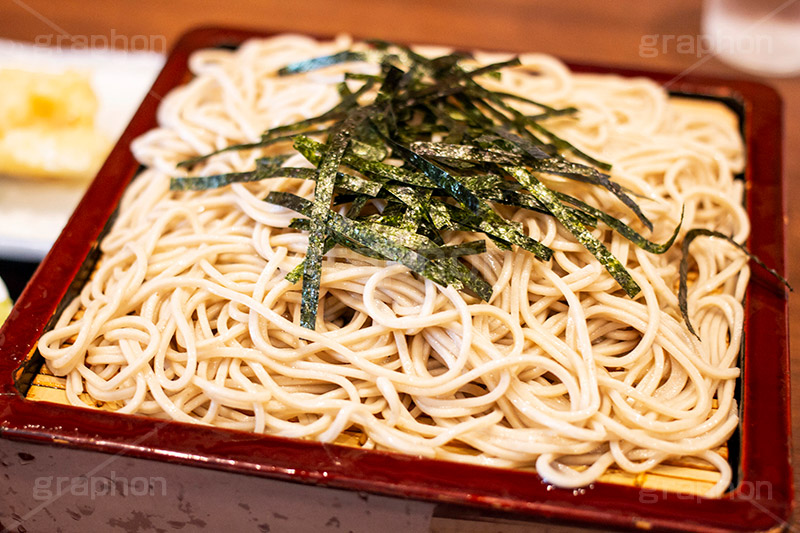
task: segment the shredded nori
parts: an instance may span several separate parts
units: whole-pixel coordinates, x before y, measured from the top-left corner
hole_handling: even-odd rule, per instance
[[[697,237],[704,236],[722,239],[736,247],[744,253],[757,264],[766,270],[785,285],[790,291],[793,290],[787,280],[778,272],[767,265],[761,260],[750,252],[745,246],[737,242],[727,235],[718,231],[702,228],[693,228],[686,233],[682,245],[682,256],[679,269],[679,289],[678,294],[679,308],[685,324],[687,328],[693,335],[699,339],[699,335],[696,332],[691,323],[688,311],[688,280],[689,258],[689,248],[691,244]]]
[[[200,190],[277,177],[299,178],[316,181],[313,201],[285,192],[270,192],[265,201],[287,208],[307,218],[294,218],[289,227],[309,234],[309,246],[304,260],[285,276],[292,283],[302,280],[301,325],[310,329],[315,328],[323,256],[335,246],[344,246],[365,257],[401,263],[420,276],[468,292],[488,302],[492,294],[490,284],[459,258],[486,252],[486,240],[475,240],[447,246],[444,231],[480,232],[502,250],[518,246],[533,253],[539,260],[549,260],[553,251],[525,234],[522,225],[502,217],[497,204],[532,210],[553,217],[599,260],[629,296],[634,297],[640,289],[623,265],[588,229],[601,223],[649,253],[666,253],[677,237],[684,215],[668,240],[660,244],[651,241],[624,222],[583,201],[546,186],[536,175],[557,175],[607,189],[651,232],[654,227],[631,196],[606,173],[612,166],[589,155],[554,133],[546,124],[547,119],[579,114],[575,107],[556,108],[530,98],[487,89],[480,82],[482,76],[502,77],[504,69],[520,64],[518,58],[477,68],[464,66],[466,54],[459,52],[428,59],[406,47],[372,40],[371,48],[304,60],[285,66],[276,73],[283,77],[349,62],[370,62],[380,67],[380,74],[347,73],[337,87],[341,101],[324,113],[264,131],[258,142],[233,145],[180,162],[180,167],[190,167],[225,151],[270,147],[280,155],[258,158],[255,170],[205,176],[175,177],[170,182],[171,190]],[[680,309],[689,331],[695,333],[689,321],[686,300],[689,244],[699,235],[732,239],[712,230],[692,229],[684,237],[679,290]],[[290,145],[315,168],[285,167]],[[524,114],[512,106],[515,101],[538,107],[540,112]],[[738,243],[733,243],[761,265],[765,266]]]
[[[467,288],[487,301],[491,296],[491,286],[484,280],[455,260],[458,254],[448,254],[448,251],[436,251],[423,236],[417,234],[388,232],[386,227],[379,228],[374,225],[342,216],[329,209],[321,215],[321,222],[341,239],[350,240],[368,249],[378,257],[398,262],[406,266],[411,270],[443,285],[452,285],[459,289]],[[265,201],[291,209],[304,214],[315,215],[314,204],[305,199],[289,193],[271,192]],[[304,263],[303,287],[307,286],[305,273],[308,269],[309,257],[307,253]],[[395,239],[398,235],[403,236],[410,242],[402,243]],[[421,250],[412,249],[406,244],[423,245]]]
[[[521,167],[505,167],[506,171],[518,181],[543,203],[548,209],[575,237],[586,249],[590,251],[614,278],[631,298],[635,297],[641,289],[617,258],[597,239],[589,231],[560,201],[555,193],[547,187],[525,168]]]
[[[315,329],[321,274],[321,263],[328,231],[324,217],[330,210],[336,178],[341,161],[354,131],[374,110],[369,107],[360,107],[351,112],[347,118],[334,126],[326,143],[328,148],[319,163],[313,204],[311,212],[312,226],[309,232],[309,242],[304,265],[300,324],[309,329]]]
[[[293,63],[282,68],[278,71],[278,75],[282,76],[307,72],[334,65],[347,62],[355,62],[374,61],[381,62],[387,54],[377,51],[353,51],[347,50],[332,55],[313,58]]]

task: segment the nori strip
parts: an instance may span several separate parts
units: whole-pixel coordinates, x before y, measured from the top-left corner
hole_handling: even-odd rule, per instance
[[[611,180],[609,176],[600,172],[593,168],[558,157],[551,157],[540,148],[529,141],[513,133],[502,127],[497,127],[493,130],[501,138],[515,145],[524,152],[531,156],[532,160],[525,160],[528,165],[539,171],[558,175],[604,187],[611,192],[635,213],[645,226],[652,230],[652,224],[642,212],[640,208],[622,189],[617,183]]]
[[[360,177],[347,173],[337,172],[335,184],[336,188],[345,189],[354,193],[375,197],[379,194],[382,188],[382,184],[378,182],[366,180]]]
[[[502,126],[494,126],[491,130],[501,138],[516,146],[529,156],[534,160],[545,160],[551,158],[553,155],[544,150],[542,146],[536,145],[527,139],[515,134]]]
[[[528,163],[533,169],[541,172],[559,175],[570,178],[583,177],[590,183],[600,185],[610,191],[624,204],[632,210],[637,217],[649,230],[653,229],[652,222],[645,216],[636,202],[627,195],[617,183],[610,179],[608,175],[597,171],[596,169],[568,161],[564,159],[552,158],[541,159]]]
[[[330,211],[337,172],[354,129],[375,110],[369,106],[355,109],[346,119],[335,126],[326,144],[327,148],[319,164],[311,216],[313,222],[309,235],[309,242],[304,265],[300,320],[303,327],[315,329],[321,273],[321,262],[328,230],[323,217]]]
[[[428,156],[438,158],[452,159],[464,161],[517,165],[521,164],[521,158],[512,153],[494,149],[484,148],[477,146],[462,144],[452,144],[433,142],[416,141],[410,145],[410,149],[422,156]]]
[[[552,215],[542,203],[534,196],[524,191],[517,182],[505,179],[495,174],[479,174],[468,176],[462,176],[461,181],[478,196],[483,199],[511,206],[523,208],[545,214]],[[596,226],[598,217],[571,206],[568,208],[585,225]]]
[[[368,200],[368,196],[360,195],[353,200],[353,201],[346,215],[349,218],[356,218]],[[292,283],[299,282],[303,275],[305,259],[303,260],[291,271],[284,277]],[[288,227],[295,229],[299,229],[308,231],[311,227],[311,223],[310,219],[293,219]],[[325,242],[323,255],[335,246],[339,241],[335,235],[328,235]],[[370,250],[362,247],[358,249],[352,248],[358,253],[371,257],[369,254]]]
[[[386,53],[385,52],[391,48],[402,64],[409,65],[414,63],[424,67],[431,73],[435,59],[430,59],[413,51],[410,47],[378,39],[370,39],[365,42]],[[456,52],[444,57],[455,56],[462,58],[472,57],[464,52]]]
[[[551,111],[546,111],[542,113],[534,115],[528,115],[526,116],[529,120],[538,121],[553,117],[568,116],[575,115],[578,111],[578,109],[574,107],[569,107],[561,109],[554,109]]]
[[[204,190],[222,187],[234,183],[241,183],[279,177],[294,178],[312,180],[317,179],[318,171],[312,168],[284,167],[269,167],[265,168],[258,168],[254,171],[238,172],[205,176],[176,177],[170,178],[170,191]],[[373,197],[378,195],[382,187],[380,183],[364,179],[347,173],[337,172],[334,187],[347,190],[354,193],[367,195]]]
[[[390,139],[387,139],[395,153],[424,172],[428,177],[440,187],[444,189],[468,211],[481,220],[480,226],[482,231],[487,231],[483,228],[491,228],[491,233],[534,253],[540,259],[548,261],[552,254],[551,250],[537,241],[522,234],[494,211],[486,201],[481,199],[466,187],[453,175],[409,149],[398,144]]]
[[[533,239],[523,234],[515,223],[494,224],[483,216],[450,204],[446,204],[433,198],[431,205],[439,204],[446,210],[451,221],[450,229],[464,229],[468,231],[483,232],[502,249],[510,249],[509,245],[514,244],[534,253],[539,259],[548,260],[552,257],[552,250]]]
[[[558,136],[554,133],[534,120],[527,120],[528,124],[534,129],[548,137],[555,146],[562,150],[570,152],[587,162],[603,170],[607,171],[611,170],[611,165],[601,161],[587,154],[564,139]]]
[[[486,301],[491,297],[491,286],[452,256],[434,260],[429,259],[420,253],[387,237],[383,227],[379,231],[372,225],[344,217],[328,209],[322,216],[322,220],[327,228],[343,237],[370,249],[386,259],[403,264],[411,270],[444,286],[450,285],[457,289],[468,288]],[[266,201],[303,213],[304,211],[314,213],[315,204],[289,193],[271,192]],[[306,255],[303,281],[305,286],[305,272],[308,268],[309,255]],[[417,235],[421,239],[425,238]]]
[[[540,171],[559,175],[573,179],[577,179],[601,186],[607,189],[635,213],[637,217],[648,229],[653,230],[652,222],[643,214],[640,208],[622,189],[617,183],[611,180],[609,176],[591,167],[569,161],[561,157],[551,157],[538,146],[501,126],[497,126],[492,129],[500,137],[513,144],[533,158],[525,163]]]
[[[237,172],[205,176],[174,177],[170,178],[170,190],[175,191],[193,191],[213,189],[218,188],[234,183],[242,183],[246,182],[259,181],[268,177],[258,170],[253,171]]]
[[[486,253],[486,242],[483,240],[475,240],[456,245],[449,245],[439,246],[432,248],[422,248],[418,251],[430,259],[450,257],[451,258]]]
[[[653,227],[651,222],[643,213],[640,208],[622,189],[617,183],[611,180],[609,176],[591,167],[571,162],[561,157],[552,157],[546,158],[536,157],[529,142],[524,142],[519,146],[535,158],[528,163],[538,170],[556,174],[571,178],[582,177],[591,183],[606,188],[635,213],[637,217],[646,227],[652,231]],[[549,136],[558,149],[567,149],[587,161],[605,170],[610,170],[611,166],[588,156],[551,132],[536,122],[528,119],[515,110],[502,104],[520,120],[524,120],[526,124]],[[514,142],[515,135],[502,128],[495,128],[495,132],[507,140]],[[492,97],[492,101],[498,100]]]
[[[288,132],[294,134],[304,132],[310,135],[309,128],[317,124],[337,120],[342,120],[347,116],[347,112],[358,106],[358,98],[368,91],[373,87],[375,82],[372,80],[367,80],[367,82],[355,92],[350,92],[347,88],[346,84],[340,84],[346,89],[340,102],[330,109],[320,115],[288,124],[275,127],[262,133],[262,139],[268,139],[278,134],[285,134]],[[322,131],[327,132],[327,129],[323,130],[313,130],[314,134]]]
[[[281,165],[290,157],[286,155],[281,155],[269,158],[262,158],[256,161],[256,171],[236,172],[205,176],[174,177],[170,178],[170,190],[176,191],[197,190],[203,190],[217,188],[225,186],[231,183],[255,181],[271,177],[276,177],[273,173],[282,168]]]
[[[423,173],[377,161],[367,160],[353,153],[346,153],[342,159],[342,163],[361,173],[379,181],[384,182],[389,180],[396,181],[417,187],[436,188],[436,184],[427,178]],[[304,136],[297,136],[295,140],[294,146],[303,156],[313,164],[317,164],[325,148],[324,145]]]
[[[514,94],[500,91],[492,91],[497,97],[511,99],[541,107],[545,111],[541,115],[531,116],[527,117],[536,121],[536,117],[546,117],[566,115],[577,113],[578,109],[572,106],[564,108],[556,108],[542,102],[530,99],[529,98]]]
[[[505,167],[505,170],[541,201],[547,208],[576,238],[582,245],[594,255],[631,298],[635,297],[641,289],[617,258],[599,241],[587,229],[559,200],[556,194],[523,167]]]
[[[399,239],[398,243],[412,248],[417,245],[416,251],[427,258],[433,260],[449,258],[456,258],[471,255],[486,253],[486,242],[482,240],[470,241],[456,245],[433,245],[427,240],[413,238],[411,243],[406,243]],[[338,234],[334,234],[331,239],[331,243],[345,244],[354,251],[370,257],[387,260],[391,260],[391,258],[378,254],[367,247],[355,248]],[[293,219],[288,227],[295,229],[309,231],[311,227],[311,219]],[[302,275],[302,266],[298,265],[293,271],[287,274],[286,278],[293,282],[299,281]],[[385,231],[387,226],[377,223],[372,225],[374,230],[390,236],[401,234]],[[345,218],[354,219],[349,216]],[[360,222],[364,222],[363,218]]]
[[[493,191],[498,192],[506,188],[515,188],[515,190],[521,189],[518,184],[505,179],[497,174],[493,173],[479,173],[481,174],[464,175],[460,177],[462,183],[476,194]]]
[[[377,59],[379,63],[384,60],[387,55],[385,52],[375,50],[357,51],[346,50],[331,55],[312,58],[295,62],[285,66],[278,70],[278,75],[283,76],[294,74],[303,73],[346,62],[363,62],[367,61],[372,62]]]
[[[428,217],[428,208],[431,190],[429,189],[421,193],[414,188],[404,185],[385,184],[384,189],[407,206],[405,217],[401,225],[407,229],[414,230],[422,224]]]
[[[679,307],[680,311],[688,330],[696,337],[700,339],[699,335],[695,331],[691,323],[688,312],[688,278],[689,256],[689,248],[692,242],[698,237],[703,236],[719,238],[724,240],[733,245],[746,254],[748,258],[752,260],[783,283],[790,291],[794,291],[788,282],[780,273],[766,265],[764,262],[754,255],[743,245],[737,242],[727,235],[718,231],[702,228],[695,228],[688,231],[684,237],[681,250],[682,254],[679,269],[679,289],[678,293]]]
[[[642,212],[638,205],[625,193],[617,183],[611,180],[609,176],[589,167],[571,162],[561,157],[551,157],[547,158],[537,157],[539,148],[502,127],[496,127],[495,132],[502,137],[517,144],[536,160],[529,163],[542,172],[549,172],[569,177],[580,176],[588,179],[591,183],[602,186],[611,192],[627,206],[631,209],[648,229],[653,230],[652,224]],[[483,95],[494,103],[501,105],[503,109],[515,116],[517,120],[548,136],[557,148],[569,151],[604,170],[610,170],[611,166],[587,155],[536,122],[529,119],[514,109],[508,106],[489,91],[475,84],[480,89],[479,93]],[[484,100],[482,103],[490,110],[494,109]]]
[[[582,151],[567,141],[561,138],[551,131],[540,124],[536,121],[530,119],[504,102],[502,98],[495,93],[486,89],[473,81],[470,85],[470,93],[474,93],[480,99],[486,99],[512,115],[517,120],[543,134],[548,137],[553,144],[561,150],[570,152],[587,162],[600,168],[607,171],[611,169],[611,165],[598,160]],[[488,108],[493,109],[493,107],[485,100],[481,102]]]
[[[497,191],[488,190],[476,191],[478,195],[487,200],[492,201],[506,205],[523,208],[548,215],[552,215],[542,203],[534,196],[525,192],[508,189],[501,189]],[[570,206],[565,207],[586,226],[596,227],[598,221],[597,217],[580,209]]]
[[[468,86],[458,84],[458,82],[476,77],[485,74],[495,72],[503,68],[520,65],[519,57],[510,60],[487,65],[470,71],[458,67],[457,62],[461,57],[450,55],[433,61],[443,61],[438,65],[443,68],[433,69],[440,81],[414,94],[405,105],[415,105],[420,102],[438,99],[465,91]]]
[[[661,244],[655,243],[647,239],[620,220],[576,198],[559,192],[555,192],[558,199],[562,201],[573,205],[603,221],[608,226],[625,238],[640,248],[650,253],[657,254],[663,254],[671,247],[677,237],[683,221],[684,212],[682,210],[680,219],[671,236],[665,243]]]
[[[177,164],[178,167],[190,167],[211,157],[218,154],[230,151],[235,151],[249,149],[261,148],[282,142],[292,141],[292,136],[281,136],[267,139],[263,139],[257,142],[233,145],[205,154],[187,159],[182,161]]]
[[[473,70],[467,70],[461,69],[461,73],[457,73],[457,79],[464,78],[472,79],[480,75],[498,72],[504,68],[512,67],[521,65],[520,57],[513,57],[512,59],[485,65]]]
[[[367,131],[360,132],[359,138],[351,140],[351,148],[353,155],[360,157],[366,160],[375,161],[382,161],[388,156],[388,151],[380,136],[376,140],[372,135],[377,135],[372,128],[362,128]]]

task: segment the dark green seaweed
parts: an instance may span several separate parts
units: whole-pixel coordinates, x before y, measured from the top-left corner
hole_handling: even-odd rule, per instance
[[[345,120],[334,127],[326,143],[327,148],[319,164],[311,216],[312,226],[309,232],[309,242],[304,265],[301,307],[301,325],[309,329],[315,329],[321,273],[321,263],[328,231],[323,218],[330,209],[338,169],[353,132],[374,110],[368,107],[356,108]]]
[[[544,204],[547,208],[575,237],[582,245],[594,255],[631,298],[635,297],[641,289],[617,258],[599,241],[587,229],[559,200],[557,195],[543,184],[531,173],[523,167],[505,167],[506,171],[518,181]]]
[[[411,270],[444,286],[451,285],[458,289],[467,288],[487,301],[491,296],[491,286],[476,274],[457,260],[455,255],[444,255],[437,257],[442,253],[432,251],[437,246],[424,247],[422,252],[413,249],[390,238],[385,227],[376,229],[375,225],[344,217],[329,209],[320,216],[326,227],[343,238],[353,241],[370,250],[382,258],[403,264]],[[304,214],[316,214],[312,203],[291,193],[271,192],[266,199],[268,202],[288,208]],[[427,245],[430,241],[419,235],[407,234],[412,243]],[[305,272],[308,268],[309,255],[306,255],[303,279],[305,285]],[[436,255],[436,259],[430,259],[425,255]],[[315,220],[311,220],[312,228]]]
[[[679,289],[678,294],[679,308],[685,324],[687,328],[693,335],[699,339],[699,335],[696,332],[691,323],[688,311],[688,279],[689,257],[689,248],[691,244],[697,237],[704,236],[722,239],[733,245],[748,256],[748,258],[752,260],[783,283],[790,291],[793,290],[791,286],[785,278],[778,272],[767,265],[761,260],[750,252],[745,246],[737,242],[727,235],[720,232],[703,228],[695,228],[688,231],[684,238],[681,251],[682,255],[679,268]]]
[[[272,192],[264,200],[293,210],[305,217],[292,220],[290,228],[308,232],[309,244],[305,259],[285,277],[292,282],[302,281],[301,325],[314,329],[319,298],[322,256],[336,246],[344,246],[366,257],[401,263],[420,276],[490,300],[492,287],[460,258],[486,252],[485,239],[446,246],[443,230],[479,232],[503,250],[516,245],[547,261],[553,251],[523,233],[521,224],[506,219],[496,209],[500,203],[553,216],[598,259],[631,298],[640,290],[626,269],[588,229],[601,223],[649,253],[664,253],[675,242],[684,216],[665,243],[654,243],[625,223],[579,199],[549,188],[539,180],[536,173],[558,175],[607,189],[650,230],[654,228],[633,198],[605,173],[611,166],[590,156],[553,132],[545,123],[549,118],[579,113],[574,107],[558,108],[521,96],[487,89],[479,83],[481,76],[501,77],[503,69],[520,64],[517,58],[476,68],[463,66],[463,52],[428,59],[405,47],[374,40],[369,50],[343,52],[293,63],[279,70],[279,75],[288,76],[343,63],[368,61],[380,66],[380,74],[346,73],[337,87],[341,100],[325,113],[264,131],[259,142],[237,144],[183,161],[178,166],[189,167],[225,151],[265,148],[274,145],[280,155],[258,158],[255,170],[206,176],[175,177],[169,182],[172,191],[201,190],[280,176],[316,180],[313,202],[285,192]],[[680,308],[689,331],[693,331],[686,308],[688,247],[696,236],[729,237],[710,230],[690,230],[684,240],[679,292]],[[316,168],[284,167],[289,143]],[[512,105],[516,101],[539,107],[539,114],[523,114]],[[763,267],[746,249],[734,243]],[[586,164],[565,159],[565,154]]]

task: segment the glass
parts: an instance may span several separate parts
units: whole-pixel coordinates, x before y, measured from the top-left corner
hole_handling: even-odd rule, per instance
[[[796,0],[768,0],[764,1],[736,0],[705,0],[703,8],[703,32],[710,48],[719,59],[742,71],[770,77],[786,77],[800,75],[800,3]]]

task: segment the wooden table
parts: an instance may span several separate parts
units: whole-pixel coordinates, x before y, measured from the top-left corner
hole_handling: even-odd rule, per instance
[[[357,0],[285,2],[274,0],[228,0],[224,2],[177,0],[166,2],[151,0],[91,3],[74,0],[4,0],[0,5],[0,37],[78,47],[91,40],[119,47],[141,48],[145,44],[165,51],[186,28],[204,24],[244,26],[324,35],[341,32],[392,40],[550,53],[568,60],[682,72],[686,71],[721,76],[758,79],[738,72],[713,58],[701,57],[676,48],[677,36],[697,37],[700,33],[701,3],[689,0],[658,3],[627,1],[614,3],[567,0],[530,1],[526,0],[439,0]],[[785,103],[785,179],[787,199],[794,199],[800,189],[800,118],[800,78],[759,80],[776,87]],[[787,243],[800,242],[800,203],[788,201]],[[786,277],[800,287],[800,247],[788,246]],[[790,296],[791,343],[796,346],[800,340],[800,312],[797,295]],[[800,351],[792,355],[793,412],[800,408]],[[793,421],[795,480],[800,480],[800,416]],[[642,53],[649,36],[656,36],[657,52]]]

